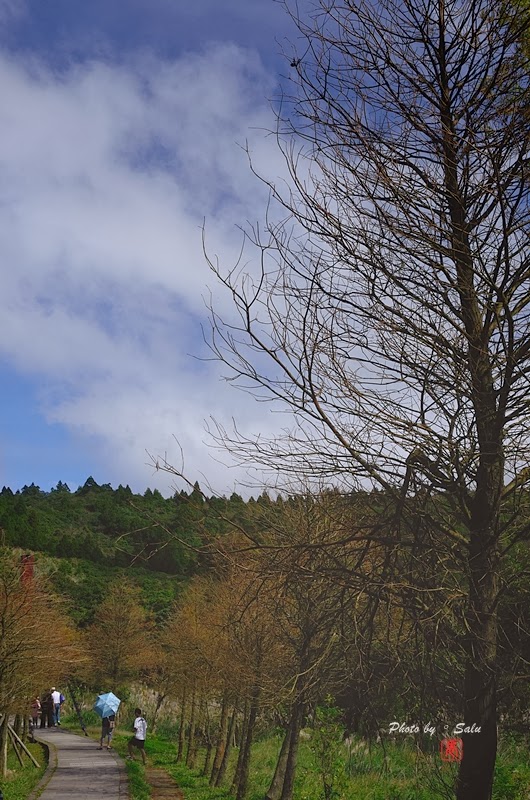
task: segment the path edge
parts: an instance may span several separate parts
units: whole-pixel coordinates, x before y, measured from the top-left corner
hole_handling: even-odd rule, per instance
[[[128,800],[131,796],[129,785],[129,778],[124,759],[112,748],[110,754],[117,764],[119,772],[119,796],[120,800]],[[34,800],[34,798],[28,798],[28,800]]]
[[[42,741],[38,739],[36,740],[46,752],[47,750],[47,767],[42,777],[37,785],[28,797],[27,800],[37,800],[47,786],[58,766],[58,754],[56,746],[52,743]]]

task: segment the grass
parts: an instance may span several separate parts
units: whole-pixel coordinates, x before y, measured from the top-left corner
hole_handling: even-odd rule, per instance
[[[129,792],[131,800],[148,800],[150,796],[150,787],[145,776],[145,769],[141,761],[134,761],[126,760],[125,762],[129,785]],[[124,759],[127,754],[127,745],[130,735],[120,734],[116,734],[113,738],[113,747],[118,754]],[[99,732],[98,732],[95,738],[99,738]]]
[[[395,752],[390,755],[386,774],[381,774],[378,763],[374,763],[372,770],[348,776],[344,797],[361,800],[432,800],[433,796],[414,772],[413,752],[403,752],[403,748],[396,746]],[[186,800],[228,800],[231,796],[229,790],[238,750],[232,752],[225,785],[220,788],[209,787],[208,778],[201,775],[203,754],[199,750],[198,767],[191,770],[181,763],[176,763],[176,744],[161,737],[151,736],[148,740],[146,749],[151,765],[164,768],[172,777],[184,793]],[[255,743],[253,747],[249,783],[248,800],[262,800],[268,788],[273,773],[281,742],[279,737],[270,737]],[[301,743],[295,787],[295,800],[318,800],[322,795],[322,785],[312,751],[306,743]]]
[[[346,751],[340,766],[342,779],[337,786],[335,800],[432,800],[451,796],[450,789],[456,777],[457,765],[442,763],[438,752],[420,753],[411,740],[386,743],[385,749],[376,744],[370,749],[361,747],[348,758]],[[222,788],[210,788],[207,777],[201,775],[205,751],[199,750],[196,769],[191,770],[181,763],[176,762],[176,734],[168,729],[165,735],[147,735],[146,750],[149,765],[165,769],[184,792],[185,800],[229,800],[231,796],[229,791],[238,751],[232,751],[225,784]],[[493,800],[528,800],[530,796],[530,762],[528,758],[528,744],[524,739],[505,736],[501,739],[497,761]],[[280,736],[268,736],[253,744],[247,800],[263,800],[273,773],[281,742]],[[293,800],[322,800],[323,786],[316,757],[308,742],[301,741]],[[126,761],[132,800],[149,800],[149,787],[142,763]],[[121,756],[126,756],[129,734],[117,733],[112,741],[116,750]],[[89,732],[95,739],[99,738],[99,727],[90,727]]]
[[[131,800],[148,800],[151,794],[150,790],[150,786],[145,777],[145,769],[142,764],[128,761],[126,766],[129,784],[129,793]]]
[[[152,765],[166,770],[174,779],[183,792],[186,800],[219,800],[230,797],[228,788],[215,789],[208,785],[208,778],[201,775],[199,769],[193,771],[188,769],[181,763],[176,763],[177,747],[173,741],[169,741],[161,736],[151,736],[147,742],[146,750],[149,760]]]
[[[387,743],[386,752],[379,746],[345,760],[345,781],[336,796],[337,800],[432,800],[443,797],[450,797],[448,790],[456,778],[457,764],[442,764],[438,753],[420,754],[411,742]],[[200,750],[196,769],[191,770],[176,762],[176,745],[162,737],[150,736],[146,748],[150,763],[163,768],[174,778],[188,800],[229,800],[229,788],[238,752],[233,750],[225,784],[222,788],[212,789],[208,784],[208,779],[202,776],[202,759]],[[500,744],[493,800],[528,800],[530,789],[530,765],[526,742],[505,737]],[[269,737],[256,742],[253,747],[249,781],[248,800],[262,800],[271,780],[280,746],[280,737]],[[294,800],[320,800],[323,796],[322,783],[315,757],[307,742],[300,742]]]
[[[40,767],[36,768],[24,754],[23,759],[24,766],[21,767],[10,745],[8,753],[8,776],[1,785],[5,800],[25,800],[33,790],[43,775],[47,765],[43,748],[37,744],[31,744],[25,743],[29,750],[39,763]]]

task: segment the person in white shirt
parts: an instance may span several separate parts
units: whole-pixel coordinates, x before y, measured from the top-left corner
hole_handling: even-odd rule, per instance
[[[53,725],[60,725],[60,714],[61,704],[64,698],[61,693],[57,691],[55,687],[51,687],[51,695],[53,707]]]
[[[146,764],[145,744],[147,724],[141,713],[141,709],[137,708],[135,710],[135,719],[133,725],[134,731],[134,735],[128,742],[129,759],[134,760],[133,749],[135,747],[140,751],[143,763]]]

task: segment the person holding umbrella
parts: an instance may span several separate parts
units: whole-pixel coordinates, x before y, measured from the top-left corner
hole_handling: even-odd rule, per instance
[[[98,696],[93,707],[94,711],[102,718],[102,726],[99,750],[103,750],[103,741],[107,737],[107,750],[111,750],[111,740],[115,725],[116,715],[121,702],[119,698],[111,692],[107,692]]]
[[[114,731],[115,723],[115,714],[111,714],[108,716],[102,718],[102,725],[100,743],[99,750],[103,750],[103,744],[105,737],[107,740],[106,750],[111,750],[111,744],[112,736]]]

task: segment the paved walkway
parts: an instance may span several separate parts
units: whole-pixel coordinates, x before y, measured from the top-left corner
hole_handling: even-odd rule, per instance
[[[56,763],[56,767],[39,800],[98,800],[103,797],[109,800],[124,800],[128,797],[126,771],[122,760],[111,751],[98,751],[98,744],[92,739],[54,728],[35,731],[36,738],[50,745],[50,765]]]

